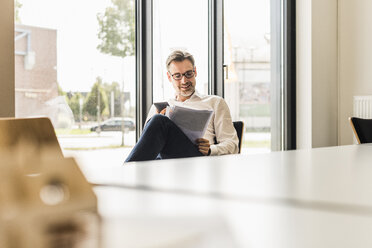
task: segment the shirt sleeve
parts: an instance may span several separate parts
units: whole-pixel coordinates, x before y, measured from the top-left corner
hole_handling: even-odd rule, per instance
[[[215,109],[214,122],[214,126],[217,144],[210,145],[211,152],[210,156],[211,155],[237,154],[239,150],[238,146],[239,142],[236,131],[233,125],[231,117],[230,111],[227,104],[223,98],[220,98]]]

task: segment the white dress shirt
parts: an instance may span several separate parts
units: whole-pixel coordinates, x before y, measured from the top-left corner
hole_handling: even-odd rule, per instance
[[[188,99],[183,102],[179,101],[175,99],[169,99],[168,103],[171,106],[175,105],[185,107],[189,107],[194,109],[207,110],[212,110],[214,111],[210,122],[208,126],[205,134],[203,138],[207,139],[211,145],[210,147],[211,151],[210,155],[237,154],[239,149],[238,146],[239,142],[234,125],[233,127],[230,111],[227,104],[224,99],[218,96],[210,95],[202,95],[195,91],[193,95]],[[146,122],[154,115],[157,113],[154,105],[152,105],[149,112]],[[216,138],[217,144],[214,143]]]

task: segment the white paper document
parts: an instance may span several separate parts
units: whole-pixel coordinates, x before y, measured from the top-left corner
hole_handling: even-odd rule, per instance
[[[196,139],[203,137],[205,133],[213,113],[213,110],[198,110],[184,107],[176,106],[172,106],[169,112],[167,109],[167,114],[170,119],[179,127],[192,142],[195,143]]]

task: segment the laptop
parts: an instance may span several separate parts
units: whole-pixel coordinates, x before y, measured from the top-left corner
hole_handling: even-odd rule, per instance
[[[27,145],[31,146],[35,149],[39,150],[45,148],[58,154],[63,158],[63,154],[58,141],[55,133],[54,128],[49,118],[43,117],[39,118],[0,118],[0,150],[6,150],[15,148],[21,145]]]

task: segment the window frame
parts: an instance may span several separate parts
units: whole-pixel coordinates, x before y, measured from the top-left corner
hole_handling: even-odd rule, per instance
[[[136,102],[136,140],[138,141],[144,127],[147,115],[153,102],[153,87],[152,83],[153,79],[152,67],[153,49],[152,43],[153,41],[153,24],[152,20],[153,16],[153,0],[136,0],[136,41]]]
[[[224,0],[208,0],[208,14],[209,24],[209,46],[208,50],[209,72],[209,77],[208,90],[209,94],[224,97],[224,32]]]
[[[271,132],[271,151],[288,150],[296,149],[296,0],[280,0],[282,1],[271,0],[271,25],[272,29],[271,36],[271,91],[272,89],[271,114],[272,125]]]
[[[272,29],[276,31],[272,33],[272,65],[272,71],[271,76],[273,97],[272,106],[272,150],[287,150],[296,149],[296,31],[295,33],[296,25],[295,21],[296,17],[296,0],[280,0],[282,1],[271,0],[271,14],[272,18],[271,23]],[[141,0],[136,0],[136,57],[137,63],[136,74],[137,107],[136,105],[137,121],[137,140],[139,139],[148,112],[153,102],[152,91],[153,93],[152,76],[152,49],[153,15],[152,11],[153,1]],[[224,69],[223,65],[224,31],[223,15],[224,9],[224,0],[208,0],[209,40],[209,80],[208,93],[224,97]]]
[[[284,73],[283,82],[283,86],[284,90],[283,95],[284,95],[283,112],[284,123],[283,144],[282,150],[292,150],[296,149],[296,0],[283,0],[283,21],[283,30],[282,32],[284,37],[283,42],[283,56],[284,64],[283,69]]]

